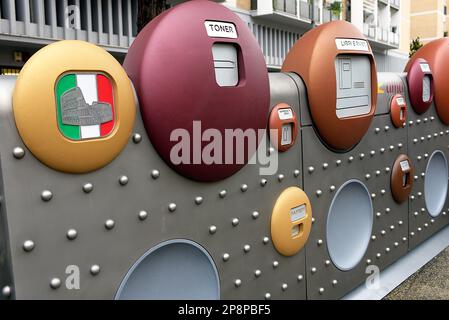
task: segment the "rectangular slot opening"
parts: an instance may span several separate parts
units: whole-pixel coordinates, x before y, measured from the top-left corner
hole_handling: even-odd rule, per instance
[[[281,144],[282,146],[286,145],[290,145],[292,142],[292,141],[293,124],[289,123],[287,124],[282,125],[282,129]]]
[[[295,225],[292,227],[291,232],[291,237],[294,238],[301,236],[301,235],[303,231],[303,224],[301,223],[302,224]]]
[[[236,45],[225,43],[215,43],[212,48],[213,58],[214,62],[215,76],[217,84],[221,87],[232,87],[236,86],[239,82],[239,77],[238,54]]]
[[[424,102],[428,102],[430,101],[431,91],[431,81],[429,76],[427,75],[425,75],[423,79],[423,95],[422,97]]]
[[[407,173],[403,175],[403,187],[407,187],[409,185],[409,181],[410,175],[411,174]]]
[[[292,223],[296,222],[306,217],[306,205],[304,204],[297,207],[290,209],[290,218]]]

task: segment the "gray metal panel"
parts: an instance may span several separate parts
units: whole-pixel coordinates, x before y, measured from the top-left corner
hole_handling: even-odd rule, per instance
[[[378,79],[378,89],[379,93],[377,97],[378,100],[375,114],[377,115],[390,113],[390,104],[392,99],[394,95],[399,94],[405,95],[406,91],[406,83],[404,83],[401,77],[401,74],[395,73],[379,72],[381,73],[377,73]],[[409,109],[412,106],[408,105]]]
[[[359,144],[350,152],[342,154],[334,153],[327,149],[320,141],[312,127],[302,128],[301,132],[303,145],[304,177],[304,189],[311,199],[315,219],[306,249],[307,275],[308,299],[334,299],[339,298],[362,283],[368,276],[365,269],[369,265],[375,265],[381,270],[399,258],[407,252],[407,203],[400,205],[393,200],[390,187],[390,174],[391,168],[397,156],[402,153],[407,153],[407,133],[405,128],[395,129],[391,124],[389,115],[375,116],[368,132]],[[372,196],[374,217],[372,234],[375,240],[371,240],[362,261],[353,269],[349,271],[340,271],[331,261],[326,242],[326,224],[329,208],[336,190],[343,184],[352,178],[362,181],[367,187]],[[348,220],[348,230],[354,226]]]
[[[406,95],[408,107],[408,145],[409,155],[415,166],[415,179],[412,193],[409,200],[409,232],[410,240],[409,245],[410,249],[414,248],[437,232],[449,223],[449,200],[446,198],[446,204],[442,212],[439,216],[434,218],[428,213],[425,202],[424,195],[424,185],[426,168],[430,157],[435,150],[441,150],[445,155],[448,160],[449,156],[449,146],[448,141],[449,131],[449,127],[444,125],[438,118],[434,104],[430,108],[426,113],[419,115],[413,111],[407,90]],[[402,74],[402,80],[406,83],[406,76]]]
[[[299,91],[300,113],[300,118],[301,126],[311,126],[312,124],[312,120],[308,106],[307,89],[301,77],[294,73],[287,73],[287,75],[291,77],[295,83],[297,87],[298,93]]]
[[[145,132],[139,113],[133,131],[142,134],[141,143],[134,143],[132,139],[121,154],[108,166],[92,173],[75,175],[57,172],[40,163],[25,147],[17,132],[10,102],[3,101],[0,107],[0,156],[4,187],[3,215],[6,213],[12,264],[15,278],[14,291],[18,299],[113,299],[120,283],[135,261],[151,248],[169,239],[187,239],[202,245],[212,257],[220,274],[221,299],[263,299],[268,292],[273,299],[305,299],[305,280],[297,281],[298,275],[304,275],[304,250],[293,257],[285,257],[276,252],[270,241],[264,243],[264,237],[270,237],[270,221],[272,209],[277,198],[286,187],[302,185],[302,175],[295,176],[294,171],[301,168],[301,143],[296,143],[289,151],[279,155],[279,170],[276,175],[263,177],[259,175],[259,165],[248,165],[228,179],[214,183],[197,183],[182,177],[170,169],[156,153]],[[67,265],[75,265],[80,267],[80,290],[68,290],[65,286]],[[20,160],[13,158],[12,153],[15,147],[23,147],[27,154]],[[6,86],[7,80],[0,78],[0,84],[5,96],[12,96],[11,85]],[[27,254],[22,247],[26,240],[33,240],[36,248]],[[42,190],[49,190],[54,194],[50,202],[41,201]],[[60,278],[62,285],[57,289],[52,289],[49,282],[54,278]],[[76,229],[78,235],[75,240],[69,240],[66,233],[70,229]],[[83,186],[91,182],[94,189],[89,193],[83,192]],[[89,272],[92,265],[99,265],[101,272],[97,274]],[[119,183],[120,176],[128,176],[129,182],[123,186]],[[138,215],[144,209],[148,214],[148,219],[140,220]],[[104,228],[108,219],[115,221],[113,229]],[[281,95],[272,99],[272,104],[286,100]],[[170,203],[177,204],[173,213],[168,208]],[[224,199],[218,195],[223,190],[228,191]],[[202,197],[201,205],[195,203],[195,197]],[[152,176],[152,170],[158,170],[160,177]],[[210,234],[210,226],[216,226],[216,233]],[[255,277],[255,269],[262,272],[261,277]],[[244,252],[244,245],[250,245],[250,252]],[[235,279],[241,279],[241,285],[236,288]],[[260,183],[263,178],[268,180],[264,188]],[[290,105],[298,111],[293,97]],[[222,260],[225,253],[229,254],[229,261]],[[238,225],[234,226],[231,221],[239,218]],[[282,284],[287,284],[289,289],[282,291]],[[252,214],[258,210],[259,216]],[[248,188],[241,188],[244,183]]]

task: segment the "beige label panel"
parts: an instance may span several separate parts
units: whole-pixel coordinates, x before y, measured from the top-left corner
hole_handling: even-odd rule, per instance
[[[312,220],[312,210],[310,202],[304,191],[297,187],[290,187],[282,192],[276,202],[272,213],[271,224],[271,235],[274,246],[279,253],[285,256],[292,256],[301,250],[307,241],[311,230]]]

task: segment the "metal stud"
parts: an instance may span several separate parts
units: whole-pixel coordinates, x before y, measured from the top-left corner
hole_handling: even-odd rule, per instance
[[[139,220],[142,221],[146,220],[148,216],[148,212],[143,210],[139,212],[138,215]]]
[[[281,182],[284,180],[285,176],[283,174],[279,174],[278,177],[278,181]]]
[[[320,287],[322,288],[319,288],[319,293],[322,295],[324,292],[325,291],[324,288]]]
[[[382,147],[380,150],[381,153],[384,153],[385,152],[385,148]]]
[[[371,238],[372,241],[375,241],[376,240],[376,236],[374,235],[372,235]]]
[[[268,181],[266,180],[268,179],[261,179],[260,181],[260,185],[263,187],[265,187]]]
[[[172,213],[176,211],[177,207],[178,206],[174,203],[170,203],[168,206],[168,210]]]
[[[386,231],[385,230],[381,230],[381,235],[383,235],[383,237],[386,233]]]
[[[260,277],[262,272],[260,271],[262,270],[257,269],[257,271],[256,269],[254,273],[256,278]]]
[[[53,196],[52,192],[48,190],[43,190],[45,191],[42,191],[41,195],[41,199],[46,202],[50,201],[51,200]]]
[[[389,146],[390,151],[393,151],[395,147],[392,145]]]
[[[377,212],[376,214],[376,218],[377,216],[378,218],[381,217],[381,213],[379,212]]]
[[[389,253],[390,252],[390,248],[388,247],[385,249],[386,253]]]
[[[240,279],[236,279],[234,282],[236,288],[237,286],[237,288],[241,286],[242,282]]]
[[[317,269],[314,267],[311,268],[311,273],[314,274],[317,272]]]
[[[136,133],[134,133],[132,139],[135,144],[137,144],[141,142],[142,138],[142,136],[140,134]]]
[[[413,121],[409,121],[409,126],[412,126],[414,122]]]
[[[403,221],[401,220],[399,221],[398,222],[398,223],[400,226],[403,225]]]
[[[341,165],[342,161],[340,160],[336,160],[336,165],[339,166]]]
[[[66,236],[68,240],[74,240],[76,239],[78,234],[76,230],[74,229],[69,229],[67,232]]]
[[[34,249],[35,245],[33,241],[31,240],[26,240],[23,244],[23,250],[27,252],[31,252]]]
[[[9,286],[4,286],[2,289],[2,295],[5,297],[10,297],[12,292],[11,287]]]
[[[277,268],[279,266],[279,262],[277,261],[273,261],[273,268]]]
[[[300,170],[294,170],[294,177],[298,177],[300,174]]]
[[[415,145],[418,141],[419,140],[415,138],[414,140],[413,138],[413,142]]]
[[[14,158],[18,159],[22,159],[25,155],[25,151],[24,149],[20,147],[17,147],[13,149],[13,154]]]
[[[316,193],[317,197],[320,197],[322,195],[322,191],[321,190],[317,190]]]
[[[120,185],[125,186],[127,183],[128,185],[129,180],[127,176],[124,175],[120,177],[119,180]]]
[[[424,118],[423,122],[426,123],[428,120],[428,118]]]
[[[403,144],[402,143],[398,143],[398,147],[399,149],[403,147]]]
[[[283,283],[281,287],[283,291],[286,291],[288,288],[288,286],[285,282],[284,285]]]
[[[325,171],[328,167],[328,163],[323,163],[323,168]]]
[[[391,167],[386,167],[385,169],[386,173],[389,173],[391,169],[389,168]]]
[[[93,191],[93,184],[91,183],[86,183],[85,185],[84,183],[82,190],[83,188],[83,191],[87,194]]]
[[[374,193],[373,194],[372,192],[371,197],[373,200],[376,196],[376,194]]]
[[[419,215],[420,214],[416,211],[413,213],[415,217]]]
[[[160,172],[157,170],[152,170],[151,175],[152,178],[156,180],[157,179],[160,177]]]
[[[416,234],[414,232],[410,232],[410,236],[414,237],[413,236]]]
[[[227,191],[225,190],[221,190],[219,194],[220,198],[222,198],[222,199],[226,197],[227,193]]]
[[[268,300],[272,299],[271,298],[271,294],[270,293],[266,293],[265,295],[265,299]]]
[[[254,211],[252,214],[252,218],[255,219],[257,219],[259,216],[260,215],[258,211]]]
[[[228,253],[224,253],[226,254],[223,254],[222,258],[224,262],[226,262],[230,259],[230,255]]]
[[[248,189],[248,185],[246,184],[242,184],[240,189],[241,189],[242,192],[246,192]]]
[[[315,167],[311,166],[308,168],[308,171],[311,175],[313,173],[315,169],[313,168]]]
[[[425,223],[424,226],[426,228],[429,226],[428,223]]]
[[[370,174],[366,174],[365,176],[366,180],[368,180],[372,177],[371,176]]]
[[[391,128],[389,126],[385,126],[384,129],[386,132]]]
[[[58,278],[54,278],[52,279],[51,279],[50,283],[50,287],[53,289],[58,289],[61,285],[61,280]]]
[[[239,219],[237,218],[233,218],[232,220],[232,224],[234,227],[238,226],[239,222]]]
[[[201,205],[203,202],[203,198],[200,196],[199,196],[195,198],[195,204],[197,205]]]
[[[386,194],[386,190],[385,189],[381,189],[381,194],[384,195]]]
[[[251,246],[249,245],[245,245],[243,249],[245,253],[246,253],[250,252],[251,248]]]
[[[209,228],[209,232],[211,235],[216,233],[217,229],[217,228],[215,225],[211,225]]]
[[[433,116],[431,116],[430,119],[432,121],[436,118]]]
[[[337,280],[333,280],[332,283],[333,286],[335,286],[339,283],[338,282]]]
[[[108,219],[105,223],[105,227],[107,230],[111,230],[113,229],[115,225],[115,221],[111,219]]]
[[[420,228],[419,226],[417,229],[418,232],[421,232],[422,230],[421,226]]]
[[[377,175],[375,176],[380,176],[381,172],[380,170],[376,170],[375,174]]]
[[[367,259],[366,262],[367,265],[370,265],[372,261],[370,260],[372,259]]]
[[[404,236],[402,239],[403,242],[406,242],[407,240],[406,236],[405,238]]]
[[[380,259],[381,258],[381,254],[379,253],[377,253],[376,256],[377,259]]]
[[[376,151],[372,150],[370,152],[371,157],[372,155],[373,157],[376,153]]]
[[[326,260],[325,262],[325,266],[328,267],[330,264],[331,263],[330,260]]]
[[[380,128],[375,128],[375,132],[377,135],[380,131]]]
[[[435,221],[436,220],[432,219],[429,221],[433,224]]]
[[[269,243],[270,239],[268,237],[264,237],[263,240],[263,244],[265,244],[265,245]]]
[[[391,211],[391,209],[387,207],[386,209],[385,207],[385,212],[388,213],[392,212]]]
[[[99,274],[101,269],[100,270],[100,266],[95,264],[96,265],[92,265],[90,269],[90,273],[95,276],[96,275],[98,275]]]
[[[330,191],[333,192],[336,190],[336,187],[333,185],[330,186]]]
[[[299,282],[300,282],[304,279],[303,275],[298,275],[297,280]]]
[[[398,241],[397,243],[396,241],[394,244],[395,247],[398,247],[399,245]]]
[[[353,155],[352,157],[351,155],[348,159],[348,162],[352,162],[354,159]]]
[[[320,239],[317,241],[317,245],[320,246],[323,244],[323,240],[321,239]]]
[[[362,161],[364,159],[365,155],[364,153],[360,153],[359,157]]]

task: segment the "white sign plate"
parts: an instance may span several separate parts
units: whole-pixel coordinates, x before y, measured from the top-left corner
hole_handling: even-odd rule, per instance
[[[291,209],[290,212],[291,218],[291,222],[295,222],[301,219],[305,218],[306,214],[306,205],[304,204],[297,207]]]
[[[400,97],[402,98],[397,98],[397,100],[396,100],[398,105],[400,106],[404,106],[405,105],[405,101],[404,98]]]
[[[422,72],[431,72],[429,64],[425,63],[420,63],[420,65]]]
[[[406,171],[410,170],[410,166],[408,161],[406,160],[402,161],[400,163],[401,168],[403,172]]]
[[[207,33],[209,37],[220,38],[230,38],[234,39],[238,38],[238,37],[235,25],[233,23],[229,23],[216,21],[205,21],[204,23]]]
[[[356,39],[351,39],[337,38],[339,39],[335,39],[335,42],[338,50],[355,51],[371,52],[370,51],[369,46],[367,41],[366,40]]]
[[[278,113],[280,120],[284,120],[291,119],[293,118],[293,114],[291,109],[281,109],[277,111],[279,112]]]

